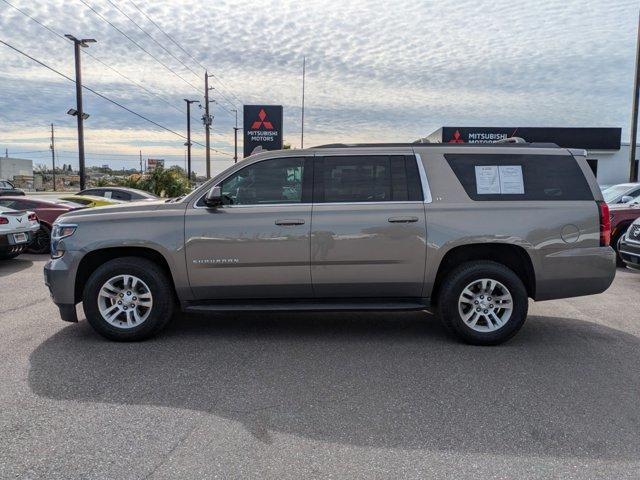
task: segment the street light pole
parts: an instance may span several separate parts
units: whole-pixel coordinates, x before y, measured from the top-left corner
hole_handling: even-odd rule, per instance
[[[191,144],[192,146],[191,139],[191,118],[190,111],[191,107],[190,107],[192,103],[196,103],[199,101],[195,100],[184,99],[187,105],[187,141],[185,145],[187,146],[187,176],[190,184],[191,182]]]
[[[234,136],[234,163],[237,163],[238,157],[238,113],[237,109],[236,109],[231,110],[235,113],[235,117]]]
[[[208,180],[211,176],[210,155],[210,133],[211,119],[209,113],[209,89],[208,80],[209,76],[207,71],[205,71],[205,118],[203,119],[205,127],[206,137],[206,176]]]
[[[51,147],[52,161],[53,183],[53,190],[55,193],[56,189],[56,185],[55,166],[55,149],[54,130],[54,126],[52,122],[51,127],[51,144],[50,149]]]
[[[80,190],[85,190],[85,164],[84,135],[83,122],[86,117],[83,111],[82,94],[81,58],[80,47],[87,48],[89,43],[95,43],[96,39],[78,39],[72,35],[66,33],[65,37],[74,42],[75,67],[76,81],[76,109],[78,137],[79,170],[80,182]]]
[[[637,46],[635,70],[633,101],[631,126],[629,168],[629,182],[635,182],[638,178],[638,172],[636,168],[636,150],[638,121],[638,116],[640,89],[640,15],[639,13],[637,37]]]

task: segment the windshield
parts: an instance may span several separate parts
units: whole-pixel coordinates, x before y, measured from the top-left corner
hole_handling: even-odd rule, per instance
[[[605,202],[609,203],[625,193],[629,189],[629,185],[614,185],[602,191]]]

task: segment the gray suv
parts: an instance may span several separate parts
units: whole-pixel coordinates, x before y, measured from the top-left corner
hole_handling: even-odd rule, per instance
[[[607,289],[615,276],[615,253],[609,246],[609,211],[582,152],[545,144],[463,145],[429,144],[386,144],[382,145],[329,145],[303,150],[264,152],[243,160],[182,199],[79,210],[62,215],[53,226],[50,262],[45,265],[45,280],[64,321],[77,321],[75,305],[81,301],[87,320],[101,335],[114,340],[140,340],[158,333],[172,317],[176,305],[186,312],[269,310],[437,310],[446,327],[466,343],[497,344],[509,339],[521,328],[527,316],[528,299],[545,300],[600,293]]]

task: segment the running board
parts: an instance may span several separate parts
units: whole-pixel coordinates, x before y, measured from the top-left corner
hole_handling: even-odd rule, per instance
[[[268,301],[246,301],[241,303],[223,302],[203,302],[187,304],[182,309],[186,312],[198,313],[211,312],[240,311],[372,311],[387,310],[396,311],[407,310],[412,311],[429,309],[430,303],[428,299],[415,299],[407,300],[395,299],[387,301],[364,301],[359,300],[331,301],[290,301],[286,302]]]

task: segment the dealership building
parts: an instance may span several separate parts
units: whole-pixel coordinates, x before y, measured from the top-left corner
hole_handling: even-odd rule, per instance
[[[430,143],[492,143],[510,137],[520,137],[529,142],[554,143],[561,147],[583,149],[587,151],[587,160],[601,185],[607,185],[627,182],[629,178],[629,155],[630,143],[621,143],[621,128],[585,128],[571,127],[561,128],[525,127],[454,127],[444,126],[418,141]],[[635,171],[638,172],[638,159],[635,160]],[[640,154],[639,144],[636,159]]]

